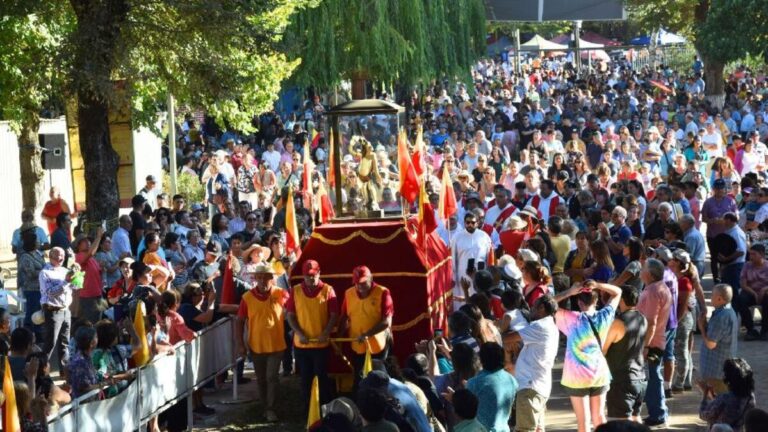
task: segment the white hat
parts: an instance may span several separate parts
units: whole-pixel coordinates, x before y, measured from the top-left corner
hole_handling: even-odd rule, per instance
[[[31,319],[34,325],[42,325],[45,321],[45,316],[43,310],[39,310],[32,314]]]
[[[518,252],[518,256],[524,261],[534,261],[538,262],[540,259],[537,253],[532,250],[528,249],[520,249]]]
[[[528,222],[516,215],[508,218],[505,224],[505,228],[508,230],[522,230],[528,227]]]

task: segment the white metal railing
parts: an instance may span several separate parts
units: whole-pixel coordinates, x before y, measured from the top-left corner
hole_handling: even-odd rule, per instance
[[[135,369],[135,379],[119,394],[108,399],[89,401],[100,393],[103,389],[94,390],[74,400],[48,419],[50,432],[97,432],[115,430],[138,430],[150,420],[184,398],[188,398],[187,410],[188,428],[192,428],[192,392],[202,387],[217,375],[234,366],[237,361],[234,348],[234,319],[225,318],[204,329],[193,341],[181,342],[174,347],[175,355],[159,355],[146,365]],[[237,399],[237,374],[234,374],[233,399]]]

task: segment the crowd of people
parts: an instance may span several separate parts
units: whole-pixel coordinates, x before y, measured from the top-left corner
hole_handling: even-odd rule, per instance
[[[742,67],[727,78],[724,108],[714,107],[705,97],[699,61],[687,74],[661,67],[633,70],[624,64],[600,62],[589,75],[578,76],[569,64],[543,58],[517,75],[508,62],[487,58],[472,69],[472,85],[436,82],[419,92],[403,91],[393,99],[406,107],[406,131],[415,153],[423,136],[423,182],[435,209],[446,183],[458,198],[458,211],[438,223],[437,233],[452,253],[454,277],[448,327],[421,341],[407,360],[392,357],[392,319],[397,306],[388,289],[373,280],[374,268],[354,267],[351,288],[323,283],[319,263],[309,259],[289,277],[297,257],[285,244],[288,191],[321,189],[332,165],[322,97],[314,95],[284,118],[272,111],[254,120],[260,132],[248,135],[222,129],[209,118],[199,121],[189,114],[178,127],[180,174],[197,178],[205,192],[204,203],[163,193],[151,174],[114,229],[72,227],[75,216],[54,187],[42,214],[48,229],[36,226],[34,214],[25,210],[12,244],[18,259],[18,286],[26,301],[25,325],[11,331],[3,310],[0,346],[9,357],[26,431],[43,430],[45,413],[95,389],[105,390],[98,398],[117,394],[134,378],[132,369],[146,339],[151,355],[173,355],[174,343],[192,340],[205,326],[227,315],[235,317],[236,349],[254,371],[266,421],[276,422],[281,375],[299,374],[305,413],[316,377],[324,416],[312,428],[335,431],[531,431],[544,430],[556,356],[565,347],[561,384],[571,400],[577,430],[634,430],[666,424],[672,414],[667,400],[698,387],[703,395],[699,416],[722,430],[756,430],[768,414],[756,408],[754,371],[737,353],[741,325],[746,328],[744,341],[767,340],[768,324],[755,325],[752,308],[768,312],[768,265],[765,254],[768,231],[768,103],[768,79]],[[342,189],[341,212],[356,215],[362,209],[410,211],[400,198],[396,129],[383,118],[372,116],[341,123],[341,172],[334,174]],[[352,398],[337,398],[327,373],[332,337],[351,338],[355,382]],[[305,242],[320,219],[312,194],[296,193],[294,205],[300,238]],[[183,405],[149,425],[177,431],[187,426]],[[192,409],[199,417],[215,414],[197,391]],[[138,334],[132,321],[137,307],[145,307],[145,334]],[[714,279],[709,312],[701,280],[708,270]],[[65,384],[56,385],[49,372],[53,355]],[[698,359],[693,357],[695,331],[702,333]],[[373,354],[372,371],[363,375],[366,352]],[[242,362],[232,371],[247,385]]]

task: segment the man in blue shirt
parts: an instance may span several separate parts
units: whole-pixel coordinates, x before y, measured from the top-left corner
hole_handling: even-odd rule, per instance
[[[508,421],[518,387],[516,379],[504,369],[504,349],[495,342],[487,342],[480,348],[480,357],[482,369],[476,376],[468,380],[466,388],[478,397],[479,408],[476,419],[490,432],[510,432]]]
[[[444,145],[446,140],[450,137],[448,133],[445,125],[441,125],[439,129],[439,133],[435,133],[431,136],[430,143],[433,146],[442,148]]]
[[[726,360],[736,356],[739,325],[738,317],[731,304],[733,292],[730,286],[726,284],[718,284],[712,288],[711,304],[714,308],[708,323],[704,314],[700,315],[698,319],[698,327],[701,332],[701,345],[700,352],[699,373],[704,386],[712,390],[716,395],[729,391],[723,380],[723,366]]]
[[[34,216],[32,212],[28,210],[23,210],[21,215],[22,225],[13,232],[11,244],[13,253],[20,254],[23,252],[22,245],[22,233],[28,230],[34,230],[38,241],[40,250],[45,250],[50,248],[49,240],[45,230],[34,223]]]
[[[738,295],[740,287],[740,276],[746,260],[747,250],[747,242],[746,235],[742,229],[738,226],[738,218],[735,213],[729,212],[723,215],[725,229],[725,233],[734,239],[736,243],[736,250],[731,254],[726,256],[721,253],[716,254],[718,261],[724,264],[721,270],[721,278],[723,283],[730,285],[733,289],[733,294]]]
[[[381,360],[374,360],[372,365],[374,369],[360,382],[360,390],[371,389],[385,390],[390,395],[399,401],[400,405],[403,409],[403,415],[415,432],[432,432],[432,428],[424,412],[419,405],[413,393],[406,385],[389,377]]]
[[[690,213],[687,213],[680,218],[679,223],[684,234],[683,239],[687,246],[687,250],[690,255],[692,262],[697,269],[700,276],[704,274],[704,270],[706,257],[706,243],[704,238],[700,231],[696,228],[695,219]]]
[[[615,274],[621,274],[627,264],[627,260],[623,253],[624,247],[632,235],[631,229],[627,227],[625,223],[627,216],[627,210],[620,206],[616,206],[611,213],[611,219],[613,223],[613,227],[609,230],[606,224],[602,223],[599,226],[602,236],[606,241],[611,254],[611,258],[613,262]]]

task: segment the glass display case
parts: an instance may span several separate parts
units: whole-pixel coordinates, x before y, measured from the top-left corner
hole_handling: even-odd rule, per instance
[[[328,169],[332,171],[333,184],[330,193],[336,215],[335,220],[401,218],[403,214],[403,207],[397,192],[399,188],[399,172],[397,164],[397,135],[404,118],[404,108],[388,101],[372,99],[350,101],[336,106],[326,112],[331,148],[329,146],[330,165]]]

